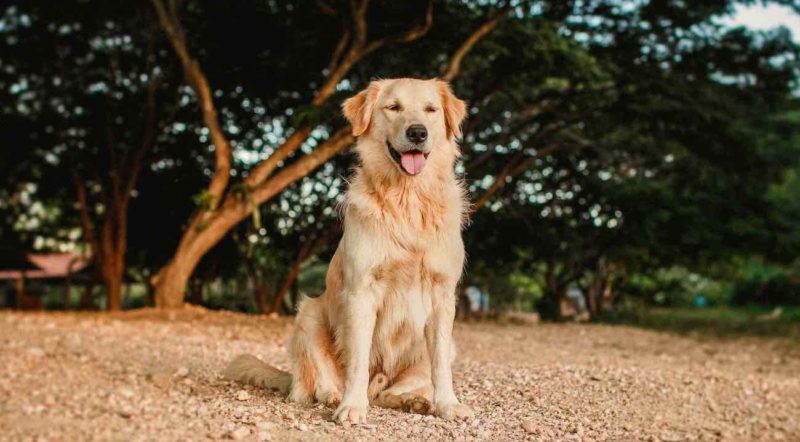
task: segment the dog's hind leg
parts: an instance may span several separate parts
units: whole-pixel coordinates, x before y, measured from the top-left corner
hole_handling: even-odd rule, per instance
[[[292,351],[294,361],[293,382],[289,398],[290,402],[309,403],[314,399],[329,406],[334,407],[341,401],[343,385],[343,375],[341,366],[337,361],[333,339],[328,328],[323,324],[322,315],[320,311],[321,304],[315,299],[305,301],[300,307],[293,336]]]
[[[427,414],[432,410],[433,388],[431,381],[430,364],[425,358],[400,373],[389,387],[378,394],[373,403],[378,406],[393,409],[400,409],[407,412]]]

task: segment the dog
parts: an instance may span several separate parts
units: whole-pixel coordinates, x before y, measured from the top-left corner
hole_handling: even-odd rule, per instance
[[[372,81],[366,89],[343,102],[342,109],[356,139],[355,150],[359,159],[342,205],[344,233],[327,271],[325,292],[319,297],[301,300],[290,344],[291,374],[277,369],[249,355],[240,356],[231,363],[225,374],[230,379],[284,391],[292,403],[322,402],[335,409],[332,419],[343,424],[365,424],[369,404],[421,413],[433,413],[445,419],[472,419],[472,409],[459,402],[454,392],[451,365],[456,353],[452,335],[456,304],[456,287],[461,277],[465,256],[461,234],[468,208],[463,185],[453,169],[460,150],[455,140],[461,136],[460,126],[467,112],[465,102],[457,98],[445,81],[404,78]]]

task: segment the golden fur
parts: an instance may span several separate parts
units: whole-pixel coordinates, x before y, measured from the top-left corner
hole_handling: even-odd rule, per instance
[[[290,347],[293,363],[290,375],[277,375],[271,366],[260,380],[254,373],[254,357],[235,360],[226,373],[231,378],[287,390],[291,401],[309,403],[315,400],[337,407],[333,419],[343,423],[365,422],[368,404],[419,412],[432,411],[447,419],[472,417],[470,409],[459,403],[454,394],[450,364],[454,355],[452,336],[456,285],[461,276],[464,258],[461,230],[466,210],[464,191],[452,168],[459,153],[455,140],[460,134],[460,124],[466,113],[465,103],[454,96],[448,84],[437,80],[395,79],[372,82],[365,90],[344,102],[342,109],[358,139],[355,148],[360,161],[350,182],[343,205],[344,235],[328,269],[325,292],[319,298],[307,299],[300,304]],[[414,147],[428,154],[423,170],[415,176],[405,173],[387,150],[408,143],[406,129],[412,124],[422,124],[428,129],[427,141]]]

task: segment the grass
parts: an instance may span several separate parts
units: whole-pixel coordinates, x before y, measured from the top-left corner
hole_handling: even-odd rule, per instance
[[[633,310],[625,310],[607,314],[600,322],[630,325],[645,328],[676,333],[728,338],[751,336],[788,338],[800,340],[800,307],[784,307],[778,317],[768,317],[774,310],[766,307],[714,307],[710,308],[645,308]]]

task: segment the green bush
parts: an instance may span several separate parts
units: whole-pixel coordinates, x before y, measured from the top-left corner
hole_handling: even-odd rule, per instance
[[[727,300],[727,291],[724,284],[719,281],[710,278],[690,271],[683,267],[664,268],[648,274],[634,274],[624,289],[625,297],[637,299],[645,305],[667,307],[690,307],[694,305],[697,297],[702,296],[705,300],[705,305],[712,306],[725,304]]]
[[[763,305],[767,306],[790,305],[800,305],[800,280],[796,277],[787,273],[782,273],[763,278],[756,277],[744,280],[737,284],[734,289],[731,298],[731,304],[736,306],[747,305]]]
[[[751,260],[743,264],[731,293],[730,300],[731,305],[739,306],[744,305],[776,306],[781,305],[789,306],[794,305],[800,305],[800,259],[791,266],[783,266],[767,264],[759,260]]]

